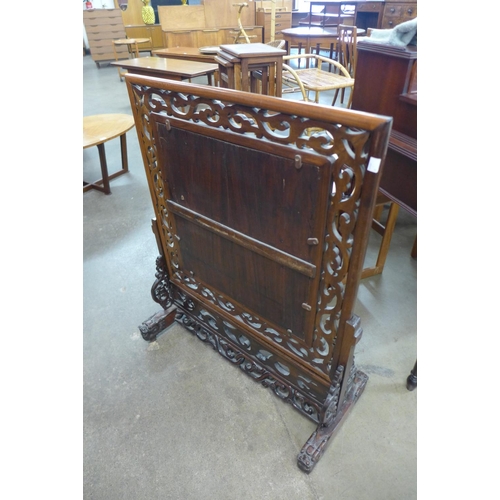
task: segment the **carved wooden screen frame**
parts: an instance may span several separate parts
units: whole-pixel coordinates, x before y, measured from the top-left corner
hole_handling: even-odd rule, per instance
[[[175,319],[256,380],[318,424],[318,428],[306,443],[298,457],[298,466],[309,473],[321,456],[330,438],[366,386],[367,376],[355,367],[354,348],[362,333],[359,319],[353,312],[367,244],[373,210],[392,122],[391,118],[272,97],[135,75],[125,75],[155,214],[153,225],[160,253],[152,297],[164,309],[139,326],[144,339],[151,341]],[[247,244],[243,235],[188,209],[172,196],[167,180],[168,172],[181,167],[168,162],[169,153],[183,146],[166,138],[168,129],[190,138],[193,133],[209,141],[225,141],[228,148],[236,145],[244,151],[257,151],[282,157],[284,162],[293,162],[298,170],[304,165],[319,165],[328,170],[328,186],[322,192],[326,211],[323,235],[311,243],[323,246],[319,269],[310,275],[318,286],[316,304],[302,304],[312,310],[313,329],[301,340],[259,317],[229,296],[217,290],[182,268],[180,237],[176,228],[176,217],[182,217],[240,245]],[[248,243],[252,251],[257,251],[270,258],[276,257],[278,250]],[[290,266],[301,264],[286,254],[277,256]],[[303,262],[305,270],[313,263]]]

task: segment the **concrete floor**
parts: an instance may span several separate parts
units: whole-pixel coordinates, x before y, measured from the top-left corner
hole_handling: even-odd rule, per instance
[[[127,134],[130,173],[111,181],[111,196],[93,190],[83,195],[83,280],[84,322],[83,326],[84,384],[84,498],[98,500],[233,500],[237,498],[264,500],[411,500],[417,498],[417,390],[409,392],[404,384],[417,354],[417,263],[409,255],[417,229],[416,220],[401,209],[384,273],[361,282],[356,312],[361,318],[364,333],[356,352],[357,366],[370,376],[361,398],[311,474],[301,473],[296,464],[297,455],[316,425],[256,383],[178,325],[174,325],[150,347],[141,337],[137,326],[160,308],[149,296],[155,273],[156,243],[149,224],[153,213],[135,129]],[[131,113],[125,82],[120,82],[116,67],[102,66],[99,70],[89,55],[83,57],[83,114]],[[83,150],[83,179],[92,181],[100,177],[97,148]],[[120,168],[119,140],[105,143],[110,172]],[[372,260],[380,236],[372,234],[367,260]]]

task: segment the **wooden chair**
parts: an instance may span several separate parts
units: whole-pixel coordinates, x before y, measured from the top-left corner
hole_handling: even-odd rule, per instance
[[[299,88],[304,95],[304,90],[307,94],[312,90],[315,94],[314,102],[319,103],[319,93],[324,91],[349,88],[353,88],[355,82],[345,67],[335,60],[316,54],[299,54],[284,56],[284,69],[282,79],[284,85],[290,88],[295,89]],[[299,68],[295,69],[287,62],[297,60]],[[300,69],[302,59],[307,61],[306,68]],[[325,63],[331,70],[327,71],[322,68]],[[304,101],[310,101],[309,97],[305,96]]]
[[[279,39],[277,40],[266,42],[266,45],[272,46],[272,47],[280,49],[284,49],[285,45],[285,40],[279,40]]]
[[[345,25],[342,24],[338,26],[337,57],[338,62],[347,69],[352,79],[355,80],[357,60],[357,30],[356,26]],[[345,88],[335,90],[336,91],[331,105],[335,105],[339,92],[341,92],[341,103],[344,103]],[[351,108],[354,86],[351,90],[348,103],[346,108]]]

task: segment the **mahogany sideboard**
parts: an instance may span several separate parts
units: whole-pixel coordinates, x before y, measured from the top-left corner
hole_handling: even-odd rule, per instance
[[[353,96],[352,109],[390,116],[394,119],[385,166],[380,186],[383,193],[413,215],[417,215],[417,46],[398,47],[359,40],[356,80]]]

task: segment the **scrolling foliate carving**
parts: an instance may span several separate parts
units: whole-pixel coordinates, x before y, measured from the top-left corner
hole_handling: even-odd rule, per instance
[[[154,195],[152,199],[155,206],[155,210],[161,233],[161,237],[165,243],[165,249],[168,253],[168,259],[173,272],[179,268],[179,251],[172,220],[166,205],[167,193],[168,186],[164,185],[161,169],[157,159],[157,148],[154,141],[153,126],[150,117],[151,109],[147,100],[144,100],[143,96],[136,95],[133,104],[135,107],[135,111],[141,119],[142,126],[136,127],[140,142],[142,141],[143,145],[142,149],[144,162],[149,185]]]
[[[227,313],[259,330],[265,336],[300,358],[306,360],[322,373],[329,375],[331,354],[336,343],[336,336],[345,293],[345,280],[349,267],[353,238],[353,231],[358,215],[361,186],[365,175],[369,144],[370,132],[337,124],[237,103],[226,103],[220,100],[170,90],[160,89],[134,83],[130,86],[136,111],[143,125],[136,128],[145,145],[148,179],[154,195],[154,202],[174,281],[180,283],[194,293],[202,294]],[[297,148],[297,153],[308,150],[326,157],[335,158],[331,181],[331,191],[325,237],[325,250],[323,255],[312,345],[306,346],[246,311],[240,310],[225,297],[205,287],[183,273],[173,219],[166,207],[166,197],[168,189],[157,160],[157,154],[152,132],[151,113],[157,113],[200,126],[221,129],[231,134],[253,136],[270,143],[287,145]]]
[[[345,159],[347,155],[354,159],[357,146],[367,142],[369,134],[365,131],[302,117],[234,103],[227,104],[219,100],[207,98],[133,84],[133,88],[136,107],[145,119],[144,124],[148,127],[149,123],[148,114],[152,112],[165,114],[186,121],[201,123],[214,128],[223,128],[237,134],[254,134],[257,138],[280,144],[295,144],[298,149],[308,148],[324,156],[330,156],[342,152]],[[314,128],[314,133],[309,132]]]
[[[335,377],[330,388],[328,395],[322,408],[320,414],[320,422],[323,426],[327,426],[331,424],[337,412],[340,392],[340,386],[344,370],[344,368],[341,364],[336,371]]]
[[[155,275],[156,279],[151,288],[151,295],[154,301],[161,305],[163,310],[149,318],[139,326],[140,333],[145,340],[150,342],[155,340],[160,333],[173,323],[175,315],[175,307],[173,307],[173,293],[171,284],[169,280],[168,270],[163,256],[158,256],[156,260],[156,271]]]
[[[153,300],[159,304],[165,309],[169,308],[173,302],[172,287],[169,280],[168,271],[165,260],[162,256],[158,256],[156,260],[156,271],[155,275],[156,279],[151,288],[151,293]]]

